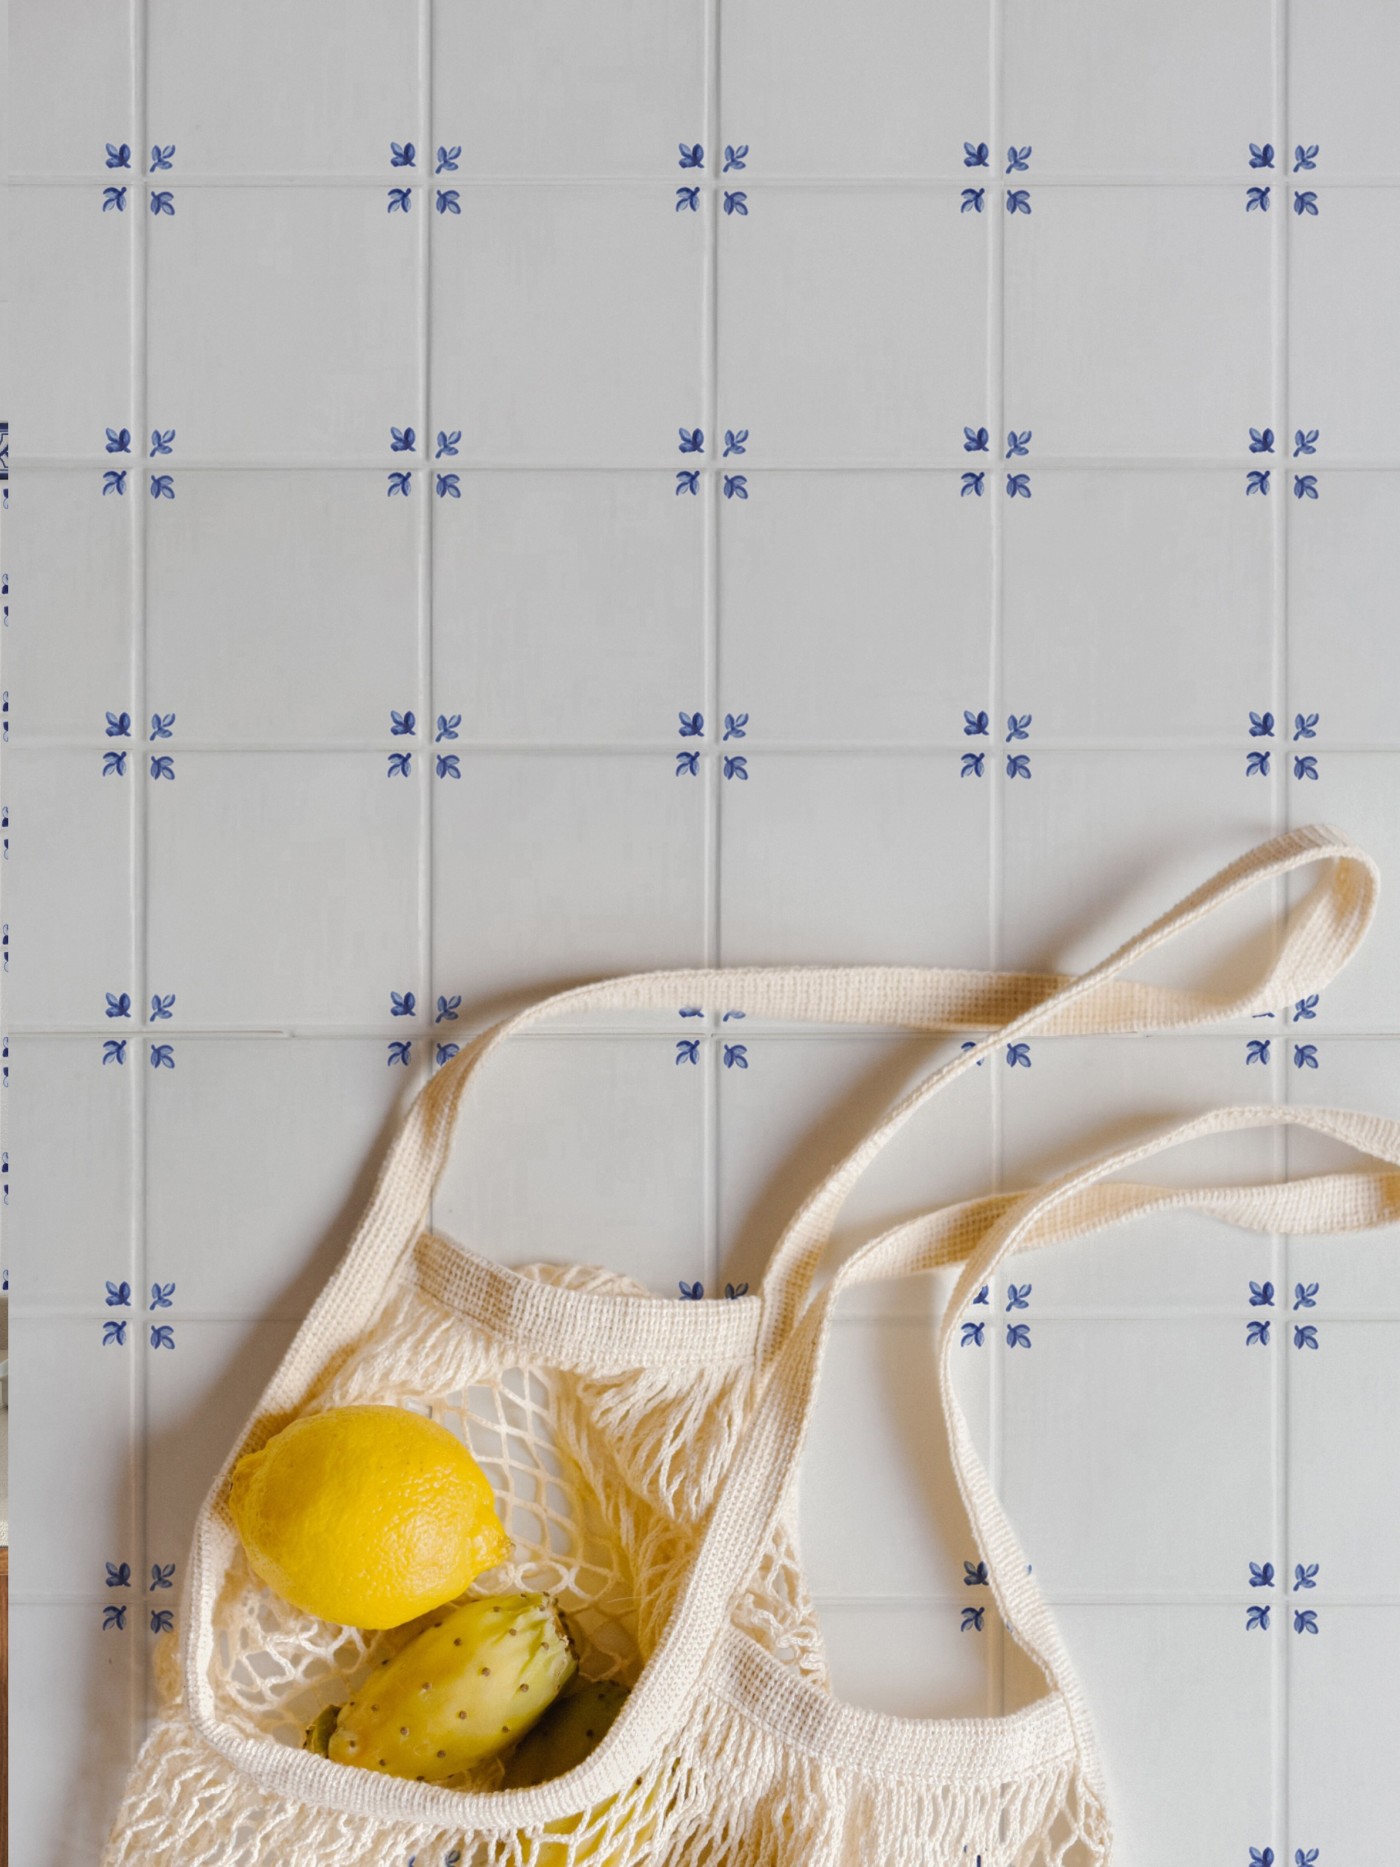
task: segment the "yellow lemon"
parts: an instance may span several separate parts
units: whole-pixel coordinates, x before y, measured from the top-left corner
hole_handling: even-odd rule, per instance
[[[328,1621],[372,1629],[395,1628],[452,1599],[511,1551],[488,1480],[467,1448],[448,1429],[417,1413],[395,1406],[355,1405],[300,1417],[234,1466],[228,1505],[253,1570],[270,1589],[295,1606]]]

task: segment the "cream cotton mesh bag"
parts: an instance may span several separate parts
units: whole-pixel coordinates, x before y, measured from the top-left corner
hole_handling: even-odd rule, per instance
[[[857,1178],[921,1104],[1003,1044],[1031,1036],[1183,1029],[1280,1008],[1321,989],[1361,942],[1375,907],[1375,866],[1339,832],[1309,826],[1250,851],[1081,977],[848,965],[663,971],[595,982],[548,998],[479,1036],[420,1090],[398,1132],[354,1239],[299,1331],[200,1509],[177,1632],[162,1643],[161,1709],[130,1776],[103,1859],[113,1867],[775,1867],[1035,1867],[1074,1867],[1111,1858],[1103,1782],[1089,1718],[1056,1629],[988,1483],[950,1384],[949,1346],[964,1303],[1007,1253],[1095,1229],[1132,1213],[1194,1204],[1231,1222],[1273,1232],[1344,1231],[1395,1219],[1397,1176],[1381,1172],[1195,1194],[1100,1182],[1175,1139],[1144,1145],[1028,1195],[1002,1195],[922,1215],[859,1250],[818,1295],[817,1277],[838,1210]],[[716,1305],[665,1302],[607,1271],[545,1266],[509,1271],[424,1227],[466,1083],[505,1038],[559,1012],[663,1007],[719,986],[751,1016],[993,1033],[929,1074],[822,1180],[785,1229],[758,1295]],[[432,1619],[379,1634],[317,1621],[275,1597],[252,1576],[225,1505],[232,1464],[301,1413],[370,1400],[426,1411],[463,1435],[492,1482],[513,1554],[468,1592],[525,1589],[553,1594],[571,1619],[584,1675],[632,1684],[618,1720],[583,1764],[537,1789],[501,1789],[499,1764],[456,1786],[427,1785],[346,1767],[299,1749],[303,1728]],[[1008,1717],[919,1721],[860,1711],[831,1697],[818,1627],[797,1556],[792,1488],[833,1301],[847,1284],[965,1261],[939,1336],[939,1381],[958,1484],[1000,1613],[1046,1677],[1047,1696]],[[1245,890],[1314,863],[1324,872],[1290,919],[1266,977],[1235,999],[1125,980],[1125,969]],[[1227,1110],[1192,1123],[1180,1136],[1279,1121],[1305,1122],[1396,1165],[1400,1146],[1392,1123],[1342,1114]]]

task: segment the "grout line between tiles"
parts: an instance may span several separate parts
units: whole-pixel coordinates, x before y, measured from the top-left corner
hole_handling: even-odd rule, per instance
[[[818,189],[960,194],[968,179],[965,170],[914,175],[765,175],[745,181],[749,190],[781,192]],[[1238,173],[1056,173],[1037,169],[1033,180],[1036,188],[1094,189],[1241,190],[1245,184]],[[654,190],[674,182],[673,168],[650,174],[475,175],[456,173],[452,186],[462,191],[572,189]],[[203,174],[180,173],[181,189],[289,189],[328,188],[378,190],[394,184],[392,174],[334,173]],[[9,185],[21,188],[86,188],[111,182],[109,170],[50,173],[27,172],[10,175]],[[1371,173],[1329,178],[1328,187],[1339,191],[1400,190],[1400,176]],[[719,174],[688,177],[688,185],[714,196],[724,189]],[[143,190],[161,185],[146,175],[133,175],[129,185]]]
[[[403,470],[429,477],[435,463],[427,455],[411,454],[331,459],[324,456],[181,457],[173,470],[182,473],[353,473],[368,476]],[[1226,455],[1058,455],[1037,453],[1033,463],[1034,474],[1082,473],[1245,474],[1252,458]],[[770,454],[762,464],[745,465],[745,474],[756,479],[783,474],[888,474],[960,477],[966,469],[966,455],[932,453],[901,459],[786,458]],[[573,478],[582,473],[655,475],[663,479],[674,478],[674,461],[659,457],[634,457],[608,462],[560,457],[531,459],[457,458],[452,471],[462,474],[549,474]],[[111,462],[103,455],[61,454],[27,457],[12,449],[12,461],[26,473],[101,472]],[[1400,473],[1400,457],[1381,456],[1327,459],[1327,473]],[[723,467],[716,463],[699,468],[705,479],[722,477]]]
[[[400,750],[431,751],[432,738],[419,734],[389,739],[240,742],[192,739],[179,741],[180,757],[384,754]],[[917,741],[859,742],[759,741],[764,757],[895,757],[943,761],[967,749],[967,740],[927,739]],[[582,756],[653,757],[659,752],[674,752],[675,740],[591,741],[467,740],[457,747],[457,756]],[[1047,757],[1199,752],[1236,755],[1239,749],[1238,734],[1216,738],[1148,738],[1133,742],[1047,738],[1035,742],[1036,759]],[[12,749],[26,753],[111,750],[111,740],[100,737],[12,732]],[[1393,742],[1338,742],[1328,756],[1393,756],[1400,751],[1399,737]],[[702,750],[701,758],[714,763],[713,756]]]
[[[419,661],[421,801],[418,890],[418,973],[427,1026],[419,1066],[412,1078],[416,1092],[430,1079],[434,1068],[435,955],[434,946],[435,859],[433,766],[434,762],[434,509],[432,469],[424,468],[424,498],[420,501],[418,581],[418,647]],[[419,407],[425,458],[431,449],[432,421],[432,213],[425,211],[419,223]],[[419,133],[426,167],[430,172],[435,161],[432,127],[432,34],[433,0],[419,0]],[[425,1223],[433,1225],[437,1188],[430,1190]]]
[[[701,278],[700,336],[701,422],[716,470],[703,474],[702,663],[702,705],[712,738],[719,743],[720,637],[720,523],[718,466],[719,354],[719,219],[718,172],[721,126],[721,0],[705,0],[704,47],[704,132],[715,179],[705,195],[705,237]],[[718,1291],[721,1270],[720,1208],[721,1204],[719,1021],[725,1006],[706,1006],[702,1109],[702,1245],[707,1289]],[[722,791],[718,753],[704,760],[703,901],[702,955],[705,967],[722,965]]]

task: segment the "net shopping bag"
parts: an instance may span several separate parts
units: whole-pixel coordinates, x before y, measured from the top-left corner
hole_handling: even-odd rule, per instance
[[[1274,839],[1232,864],[1096,968],[1077,978],[888,967],[743,968],[660,972],[598,982],[544,1000],[465,1047],[417,1096],[386,1160],[363,1222],[269,1384],[201,1509],[185,1579],[177,1655],[169,1655],[161,1712],[134,1768],[104,1857],[111,1867],[394,1867],[506,1862],[538,1867],[616,1867],[697,1859],[682,1842],[702,1777],[680,1761],[669,1737],[694,1707],[663,1655],[713,1642],[709,1621],[691,1611],[705,1528],[745,1427],[805,1312],[834,1218],[855,1179],[921,1104],[1002,1044],[1033,1035],[1185,1028],[1280,1006],[1320,989],[1361,940],[1375,906],[1375,867],[1339,833],[1315,826]],[[507,1036],[566,1009],[663,1007],[720,985],[752,1015],[953,1030],[1000,1029],[928,1075],[821,1183],[787,1227],[758,1296],[715,1306],[663,1303],[604,1271],[506,1270],[422,1226],[467,1081]],[[421,1624],[379,1635],[320,1622],[274,1597],[251,1575],[226,1507],[232,1464],[301,1413],[367,1400],[424,1408],[463,1432],[492,1480],[515,1553],[477,1589],[524,1588],[556,1595],[582,1638],[584,1674],[637,1682],[613,1732],[586,1765],[540,1790],[446,1789],[346,1769],[295,1747],[320,1706],[341,1701]],[[1266,978],[1234,1001],[1124,980],[1124,969],[1247,888],[1316,862],[1325,873],[1291,920]],[[730,1662],[823,1690],[820,1644],[785,1505],[722,1617]],[[708,1844],[713,1863],[781,1860],[758,1830]],[[560,1842],[543,1828],[606,1803],[608,1811]]]

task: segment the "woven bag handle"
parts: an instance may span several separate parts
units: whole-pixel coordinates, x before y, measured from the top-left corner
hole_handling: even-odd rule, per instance
[[[855,1022],[934,1030],[999,1030],[934,1073],[822,1181],[787,1227],[765,1279],[764,1354],[774,1354],[802,1306],[834,1218],[854,1181],[920,1103],[1006,1040],[1029,1034],[1107,1033],[1185,1028],[1279,1007],[1324,987],[1360,944],[1374,912],[1379,880],[1374,861],[1338,830],[1314,824],[1269,839],[1229,865],[1084,976],[859,965],[668,970],[598,980],[548,997],[477,1036],[418,1091],[381,1167],[368,1208],[340,1264],[330,1277],[258,1405],[262,1415],[303,1404],[317,1375],[352,1345],[378,1312],[394,1272],[419,1233],[448,1153],[463,1092],[474,1074],[510,1036],[562,1013],[601,1009],[675,1008],[678,995],[703,995],[722,985],[750,1014],[829,1023]],[[1331,866],[1289,919],[1276,959],[1253,988],[1236,1000],[1120,979],[1123,969],[1254,885],[1316,862]]]

